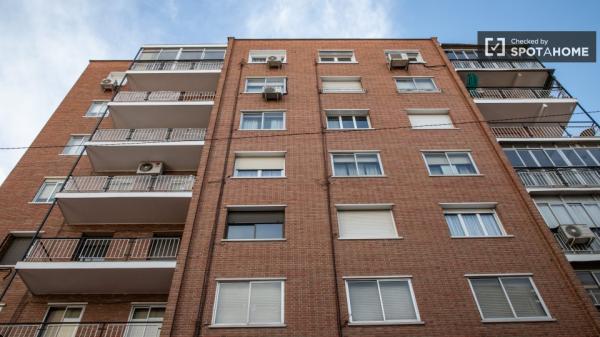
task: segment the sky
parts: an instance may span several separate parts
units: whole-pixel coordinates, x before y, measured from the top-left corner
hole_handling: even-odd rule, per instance
[[[259,0],[248,1],[216,0],[211,1],[133,0],[88,1],[84,0],[0,0],[0,147],[28,147],[91,59],[131,59],[142,44],[226,43],[226,37],[249,38],[334,38],[419,38],[436,36],[443,43],[475,43],[478,30],[600,30],[600,0],[543,1],[507,0],[500,1],[362,0]],[[596,63],[556,63],[546,65],[555,68],[557,78],[581,103],[587,110],[600,110],[600,65]],[[0,183],[4,180],[22,155],[23,150],[0,150]]]

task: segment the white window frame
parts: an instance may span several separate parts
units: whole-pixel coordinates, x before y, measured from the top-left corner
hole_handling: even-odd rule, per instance
[[[241,112],[240,119],[239,130],[244,131],[286,131],[286,110],[243,110]],[[257,129],[247,129],[243,128],[244,114],[257,114],[259,113],[261,114],[261,126],[264,126],[264,117],[265,113],[282,113],[283,117],[283,128],[279,129],[267,129],[263,128]]]
[[[349,323],[353,325],[381,325],[422,324],[421,318],[412,283],[412,276],[375,276],[371,277],[344,277],[345,288],[348,311],[349,319]],[[384,318],[382,321],[354,321],[352,315],[352,310],[350,300],[350,293],[348,283],[353,281],[377,281],[380,305],[381,305]],[[415,320],[385,320],[385,312],[381,295],[380,281],[407,281],[409,288],[416,318]]]
[[[278,151],[269,151],[249,152],[241,151],[235,153],[234,162],[234,169],[232,178],[239,179],[277,179],[286,178],[286,164],[287,166],[286,157],[286,152]],[[236,162],[238,158],[242,158],[243,157],[255,157],[259,158],[272,157],[281,157],[284,161],[284,165],[281,171],[283,173],[279,176],[262,176],[262,171],[265,170],[267,171],[272,169],[255,169],[258,171],[257,176],[237,176],[238,171]]]
[[[79,317],[75,322],[75,320],[71,321],[61,321],[61,323],[80,323],[85,313],[86,307],[87,307],[87,303],[48,303],[48,305],[45,312],[43,322],[45,323],[52,308],[60,308],[64,307],[66,312],[69,308],[81,308],[81,313]],[[77,325],[72,325],[74,326],[76,330]]]
[[[166,303],[161,302],[159,303],[133,303],[131,306],[128,321],[131,322],[133,321],[133,316],[135,309],[140,308],[147,308],[150,310],[153,308],[165,308],[166,310]],[[148,320],[147,318],[146,322],[151,323],[160,323],[164,322],[164,316],[160,321],[158,320]]]
[[[358,63],[356,59],[355,52],[354,50],[319,50],[318,53],[318,63],[329,64],[347,64]],[[322,52],[328,52],[332,53],[329,57],[335,59],[332,61],[323,61],[322,58],[327,56],[321,55]],[[341,61],[338,59],[342,57],[344,58],[348,56],[342,56],[342,55],[350,53],[351,53],[351,60],[349,61]],[[336,54],[333,53],[338,53]]]
[[[585,161],[576,150],[584,150],[588,151],[588,155],[594,162],[596,166],[600,166],[600,161],[588,150],[600,148],[596,146],[540,146],[534,147],[512,146],[503,148],[504,152],[512,151],[516,157],[520,160],[523,166],[514,166],[512,167],[525,168],[547,167],[542,165],[537,157],[532,154],[532,151],[536,151],[536,150],[544,152],[546,157],[553,165],[552,167],[564,168],[562,167],[576,168],[595,167],[586,164]],[[571,160],[564,152],[565,149],[569,150],[573,150],[573,152],[579,160],[586,165],[574,165]],[[527,151],[537,166],[527,166],[525,161],[519,151]],[[559,156],[567,165],[558,165],[554,160],[546,151],[555,151]]]
[[[91,135],[89,134],[71,134],[63,150],[60,154],[60,155],[69,156],[78,156],[79,154],[83,155],[87,155],[86,151],[85,150],[85,143],[86,143],[91,140]],[[83,140],[80,145],[69,145],[69,143],[73,137],[83,137]],[[64,153],[70,148],[80,148],[81,150],[82,151],[77,151],[77,153]]]
[[[107,100],[92,100],[90,104],[83,117],[88,118],[100,118],[107,117],[109,114],[109,110],[108,103],[111,101]],[[98,114],[91,115],[89,114],[93,106],[100,103],[105,103],[106,108],[103,117],[102,113]]]
[[[30,203],[33,204],[52,204],[56,194],[62,187],[66,182],[66,177],[45,177],[41,185],[39,186],[37,191],[34,197]],[[48,181],[52,181],[53,183],[57,183],[54,187],[52,194],[52,200],[46,201],[37,201],[37,200],[41,193],[44,187]]]
[[[249,53],[248,59],[248,63],[255,64],[266,64],[269,56],[275,56],[279,58],[282,58],[282,63],[287,63],[287,51],[285,50],[250,50]],[[253,57],[265,57],[265,61],[255,61],[254,62]]]
[[[179,61],[183,51],[202,51],[202,56],[198,60],[204,60],[207,49],[209,51],[220,50],[224,51],[223,61],[226,55],[227,49],[226,47],[214,46],[186,46],[182,47],[156,46],[147,46],[142,48],[134,61],[154,61],[158,62]],[[149,60],[143,60],[139,58],[145,50],[157,50],[159,55],[155,59]],[[159,59],[160,53],[165,50],[174,51],[176,50],[177,52],[176,56],[172,59],[168,59],[162,60]],[[187,61],[185,58],[180,61]]]
[[[590,288],[592,287],[586,285],[580,280],[578,276],[576,276],[584,289],[588,295],[588,296],[592,297],[592,296],[588,290],[591,289],[596,289],[600,290],[600,277],[599,277],[594,274],[600,274],[600,270],[598,269],[589,268],[587,269],[574,269],[576,273],[583,272],[590,274],[593,280],[595,281],[596,285],[594,288]],[[600,307],[600,298],[596,298],[596,296],[594,296],[593,304],[597,307]]]
[[[437,86],[434,76],[395,76],[394,78],[393,76],[395,87],[396,85],[396,91],[399,93],[440,93],[441,89]],[[416,84],[414,80],[418,78],[424,78],[431,79],[431,81],[435,89],[431,90],[428,90],[416,89]],[[398,88],[398,86],[397,81],[401,79],[411,79],[414,85],[415,85],[415,89],[411,90],[402,90]]]
[[[321,93],[328,94],[342,93],[343,94],[362,94],[366,92],[366,90],[363,85],[362,78],[361,76],[320,76],[321,86]],[[345,80],[349,81],[351,80],[359,82],[361,86],[361,90],[333,90],[325,89],[322,83],[326,81],[330,81],[334,82],[336,81],[341,82]]]
[[[214,327],[258,327],[256,328],[265,327],[285,327],[285,288],[286,278],[234,278],[228,279],[224,278],[216,280],[216,287],[212,313],[211,326]],[[249,311],[252,287],[251,286],[252,283],[272,283],[275,282],[280,282],[281,286],[281,315],[279,323],[263,323],[255,324],[249,323],[249,319],[250,309]],[[228,324],[216,323],[217,312],[218,308],[218,303],[220,292],[221,283],[229,283],[231,282],[245,282],[249,283],[248,299],[247,306],[248,307],[245,324],[233,324],[227,323]]]
[[[283,76],[249,76],[245,78],[245,80],[244,93],[249,94],[262,94],[267,84],[267,79],[272,78],[278,78],[283,79],[283,90],[282,94],[286,94],[287,92],[287,77]],[[249,92],[248,89],[248,83],[250,79],[263,79],[262,90],[263,91],[257,92]]]
[[[378,151],[330,151],[330,160],[332,171],[332,177],[347,178],[355,178],[376,177],[384,177],[385,173],[382,162],[380,152]],[[356,158],[356,154],[376,154],[377,156],[379,167],[381,171],[381,175],[367,175],[345,176],[339,176],[335,174],[334,155],[350,155],[350,154],[354,155],[354,162],[356,167],[357,173],[359,172],[358,167],[358,162]]]
[[[328,130],[364,130],[373,129],[370,119],[369,113],[369,109],[326,109],[325,111],[326,125]],[[357,128],[356,117],[366,117],[368,128]],[[343,128],[342,117],[352,117],[353,121],[353,128]],[[341,128],[329,128],[329,117],[337,117]]]
[[[510,237],[506,232],[502,223],[495,209],[493,208],[463,208],[459,209],[444,209],[444,216],[447,214],[453,214],[458,216],[462,230],[466,234],[468,233],[462,215],[465,214],[476,214],[478,219],[478,223],[483,232],[487,235],[487,231],[483,225],[483,223],[480,214],[492,214],[500,230],[501,235],[494,235],[472,236],[468,235],[460,236],[453,236],[450,231],[450,226],[451,225],[447,224],[449,233],[451,238],[491,238],[506,237]]]
[[[397,226],[395,218],[391,204],[362,204],[358,205],[336,205],[336,218],[338,225],[338,240],[380,240],[403,239],[398,233]],[[341,226],[341,222],[339,216],[340,211],[388,211],[390,215],[394,232],[394,236],[390,237],[374,237],[354,238],[350,238],[342,237],[340,228]]]
[[[474,176],[480,176],[481,174],[473,158],[470,150],[422,150],[421,153],[428,172],[429,176],[436,177],[453,177]],[[430,153],[444,153],[445,156],[453,171],[453,174],[433,174],[430,170],[426,155]],[[454,166],[450,161],[448,157],[448,153],[465,153],[469,156],[470,161],[476,172],[472,174],[459,174],[456,170]]]
[[[467,274],[466,276],[468,280],[469,286],[479,312],[482,322],[517,322],[521,321],[525,322],[538,321],[554,321],[532,277],[532,274],[511,274],[473,275]],[[486,318],[484,317],[477,297],[471,281],[473,279],[480,279],[483,278],[487,278],[498,279],[503,293],[508,304],[513,314],[514,318]],[[537,317],[523,317],[521,318],[517,317],[513,306],[502,282],[502,278],[527,278],[529,281],[546,315]]]
[[[387,55],[390,54],[394,54],[398,53],[405,54],[411,54],[416,53],[417,55],[416,60],[413,60],[415,61],[409,59],[409,63],[418,64],[424,64],[426,63],[422,56],[422,54],[419,50],[415,50],[414,49],[410,50],[384,50],[384,54],[387,61]]]
[[[406,109],[410,124],[412,130],[441,130],[456,129],[453,122],[452,118],[451,118],[449,109],[441,109],[437,108],[427,109],[428,108],[422,109]],[[421,115],[436,116],[447,116],[450,121],[450,124],[446,123],[442,124],[432,124],[434,125],[445,126],[443,127],[431,127],[431,125],[427,125],[421,127],[413,125],[412,121],[409,116],[423,116]]]
[[[478,50],[474,49],[446,49],[445,51],[446,55],[449,55],[450,53],[455,54],[453,58],[448,57],[451,61],[455,60],[458,61],[471,60],[475,60],[479,59],[479,54]],[[476,56],[475,58],[471,58],[466,52],[474,52]],[[465,57],[463,58],[458,58],[457,55],[461,54]]]
[[[595,205],[600,207],[600,197],[592,197],[590,201],[583,198],[590,197],[586,195],[576,196],[570,196],[558,195],[553,197],[549,198],[541,196],[536,196],[533,200],[540,214],[549,228],[556,228],[550,226],[543,214],[544,214],[540,208],[541,205],[547,206],[554,219],[558,225],[556,226],[565,225],[560,223],[559,218],[553,206],[562,206],[568,215],[572,220],[576,220],[577,218],[574,214],[574,210],[572,210],[570,205],[576,204],[583,207],[588,217],[594,221],[595,219],[586,206],[589,205]],[[585,225],[595,228],[600,228],[600,220],[597,224],[593,223]]]

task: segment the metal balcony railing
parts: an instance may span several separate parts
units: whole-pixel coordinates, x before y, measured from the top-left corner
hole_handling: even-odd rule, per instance
[[[204,140],[206,132],[206,128],[152,128],[150,129],[98,129],[91,138],[91,142],[133,142],[165,142],[188,141],[200,141]]]
[[[176,260],[180,239],[176,237],[163,237],[161,238],[45,238],[37,239],[29,250],[24,260],[26,262],[89,262],[143,260]]]
[[[113,99],[114,102],[176,102],[209,101],[214,101],[215,92],[191,91],[120,91]]]
[[[140,71],[203,71],[220,70],[223,66],[223,60],[135,60],[129,70]]]
[[[559,244],[559,245],[566,254],[600,254],[600,229],[596,228],[590,228],[596,237],[591,243],[587,244],[582,244],[570,245],[566,237],[559,232],[555,231],[554,234],[555,238]],[[596,296],[600,295],[600,294],[596,294]]]
[[[156,322],[152,323],[146,322],[109,322],[103,323],[96,322],[92,323],[16,323],[0,324],[0,336],[5,337],[60,337],[64,336],[73,337],[159,337],[162,327],[162,322]]]
[[[196,176],[190,175],[185,176],[175,175],[160,175],[156,176],[146,175],[135,175],[133,176],[71,176],[67,181],[62,192],[69,193],[86,192],[149,192],[153,191],[162,192],[174,192],[191,191]]]
[[[475,70],[478,69],[496,69],[500,70],[513,69],[545,69],[542,63],[536,60],[501,60],[479,59],[471,59],[467,60],[453,60],[451,61],[455,68],[460,70],[463,69]]]
[[[587,188],[600,187],[600,172],[598,169],[586,168],[554,168],[552,169],[517,169],[517,172],[521,180],[526,187],[544,187],[548,188],[581,187]]]
[[[475,88],[469,89],[471,96],[476,99],[563,99],[572,98],[572,96],[565,90],[561,87],[541,88],[487,88]]]
[[[592,137],[600,137],[600,129],[596,123],[592,122],[583,122],[568,122],[564,123],[558,122],[542,122],[518,124],[512,124],[490,123],[491,130],[497,138],[569,138]]]

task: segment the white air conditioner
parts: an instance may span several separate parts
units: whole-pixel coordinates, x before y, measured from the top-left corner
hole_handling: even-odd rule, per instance
[[[115,90],[118,85],[118,83],[114,80],[110,78],[106,78],[102,80],[100,84],[101,84],[101,88],[106,91],[107,90],[111,90],[109,91]]]
[[[584,244],[589,244],[595,239],[595,235],[587,225],[575,224],[570,224],[568,225],[561,225],[559,228],[560,233],[566,240],[567,244],[572,245]]]
[[[269,68],[280,68],[282,67],[283,59],[272,55],[267,58],[267,63]]]
[[[396,68],[400,68],[405,69],[409,66],[410,61],[408,57],[405,53],[388,53],[387,56],[387,60],[389,69]]]
[[[159,175],[163,173],[163,163],[161,162],[142,162],[138,164],[137,174],[154,175]]]
[[[271,86],[268,86],[264,87],[262,95],[265,100],[278,100],[282,99],[283,95],[282,88],[280,87]]]

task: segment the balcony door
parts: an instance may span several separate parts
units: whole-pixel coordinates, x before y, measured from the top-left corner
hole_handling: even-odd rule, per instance
[[[107,234],[98,235],[94,235],[84,234],[79,243],[74,260],[84,262],[100,262],[104,261],[107,256],[112,237],[111,235]]]
[[[160,335],[165,309],[164,305],[137,305],[132,307],[128,327],[125,336],[128,337],[159,337]]]
[[[54,306],[49,308],[44,321],[43,329],[40,334],[41,337],[72,337],[76,336],[79,325],[84,308],[83,306]]]

